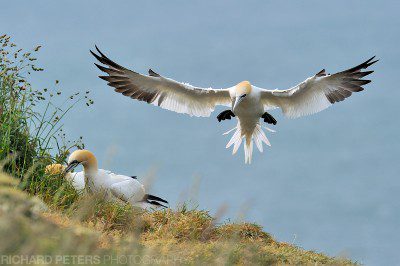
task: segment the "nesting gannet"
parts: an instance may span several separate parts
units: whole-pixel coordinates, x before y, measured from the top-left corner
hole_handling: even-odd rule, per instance
[[[76,184],[83,184],[83,187],[93,192],[99,192],[103,190],[110,192],[112,196],[121,200],[129,203],[133,206],[144,208],[151,207],[159,207],[157,206],[166,207],[162,203],[168,203],[167,201],[154,195],[146,194],[144,186],[137,180],[136,176],[128,176],[115,174],[110,171],[98,169],[98,165],[97,160],[93,153],[87,150],[75,150],[69,157],[67,166],[64,173],[68,173],[81,164],[83,167],[83,172],[74,173],[74,180]]]
[[[252,158],[253,140],[261,153],[263,151],[262,142],[271,146],[261,127],[260,118],[270,124],[276,124],[276,120],[266,110],[280,108],[286,117],[295,118],[320,112],[336,102],[342,101],[354,93],[364,90],[362,86],[367,84],[371,81],[361,79],[374,71],[361,71],[378,61],[373,57],[358,66],[333,74],[327,74],[324,69],[295,86],[285,90],[268,90],[254,86],[248,81],[243,81],[231,87],[223,89],[202,88],[179,82],[162,76],[150,69],[148,76],[140,74],[117,64],[104,55],[96,46],[97,54],[90,51],[96,59],[107,67],[95,64],[99,69],[109,75],[99,77],[104,80],[108,81],[108,85],[114,87],[115,91],[136,100],[143,101],[179,113],[185,113],[191,116],[208,117],[217,105],[228,106],[232,108],[221,113],[217,117],[218,121],[237,117],[238,121],[235,132],[225,148],[232,146],[234,155],[244,139],[245,162],[250,163]]]

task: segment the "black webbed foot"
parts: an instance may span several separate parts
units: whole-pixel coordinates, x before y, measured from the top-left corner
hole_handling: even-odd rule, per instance
[[[264,120],[264,122],[271,124],[272,124],[276,125],[277,123],[276,119],[271,115],[267,112],[265,112],[262,116],[262,117]]]
[[[235,114],[231,111],[233,110],[226,110],[222,112],[217,116],[218,121],[221,122],[221,120],[225,120],[226,119],[230,120],[232,118],[230,117],[235,117]]]

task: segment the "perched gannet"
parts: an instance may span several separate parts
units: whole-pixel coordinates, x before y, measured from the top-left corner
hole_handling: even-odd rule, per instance
[[[344,71],[333,74],[327,74],[324,69],[292,88],[284,90],[268,90],[254,86],[247,81],[243,81],[232,87],[222,89],[202,88],[179,82],[162,76],[150,69],[148,76],[137,73],[119,65],[105,56],[96,46],[97,54],[90,51],[96,59],[108,67],[95,64],[100,70],[108,74],[107,76],[100,76],[100,78],[108,81],[108,85],[114,87],[115,91],[136,100],[143,101],[179,113],[185,113],[191,116],[208,117],[217,105],[228,106],[232,108],[221,113],[217,117],[218,121],[237,117],[238,121],[235,132],[226,147],[234,145],[233,154],[237,151],[244,137],[245,163],[250,163],[252,158],[253,140],[261,153],[263,149],[262,142],[270,146],[269,142],[261,127],[260,117],[267,123],[276,125],[276,121],[266,110],[280,108],[286,117],[295,118],[320,112],[336,102],[342,101],[354,92],[363,91],[363,86],[371,81],[360,79],[374,72],[370,71],[360,72],[379,60],[373,61],[374,57],[357,66]]]
[[[165,207],[162,203],[168,203],[167,201],[154,195],[146,194],[144,186],[137,180],[136,176],[132,176],[118,175],[106,170],[98,169],[98,165],[97,160],[93,153],[87,150],[75,150],[69,157],[67,167],[64,169],[67,174],[80,164],[83,166],[83,172],[73,173],[73,184],[75,188],[80,189],[85,188],[92,192],[98,192],[104,190],[111,193],[111,195],[121,200],[129,203],[133,206],[144,208],[151,207],[156,207],[160,206]]]

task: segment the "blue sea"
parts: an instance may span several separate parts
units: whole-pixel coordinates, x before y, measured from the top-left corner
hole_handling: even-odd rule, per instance
[[[32,84],[37,88],[54,87],[54,80],[60,80],[58,87],[65,95],[89,89],[95,104],[87,108],[83,102],[70,112],[65,121],[65,130],[71,140],[83,135],[86,147],[97,154],[101,167],[119,173],[138,176],[151,184],[150,193],[167,198],[173,208],[184,202],[215,214],[221,209],[226,209],[220,221],[248,221],[260,224],[277,239],[334,256],[345,256],[367,265],[400,265],[399,245],[400,233],[400,140],[399,100],[400,96],[400,25],[398,1],[336,1],[328,3],[319,1],[149,1],[142,3],[131,1],[49,1],[11,1],[2,4],[0,11],[0,33],[9,33],[21,47],[26,48],[42,45],[38,63],[46,71],[32,76]],[[142,73],[151,68],[162,75],[198,86],[218,88],[229,87],[245,79],[259,87],[286,89],[325,68],[329,74],[354,66],[375,55],[381,60],[372,67],[376,72],[368,77],[373,80],[364,91],[315,115],[292,120],[285,118],[278,109],[270,112],[279,121],[273,128],[277,133],[266,133],[273,147],[264,148],[264,153],[254,152],[252,165],[245,165],[242,149],[234,156],[224,147],[230,138],[221,134],[235,126],[236,121],[217,122],[216,115],[225,108],[217,108],[210,118],[196,118],[163,110],[119,95],[97,77],[100,73],[93,64],[95,60],[88,52],[96,45],[118,63]]]

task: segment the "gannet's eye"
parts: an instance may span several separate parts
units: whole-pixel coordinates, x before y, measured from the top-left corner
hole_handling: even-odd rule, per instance
[[[72,160],[74,161],[70,162],[64,170],[64,173],[66,173],[71,171],[77,167],[80,163],[80,162],[76,160]]]
[[[242,97],[240,98],[244,98],[247,94],[244,94],[240,96]]]

